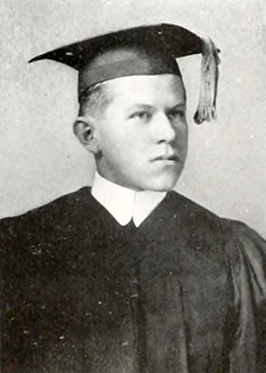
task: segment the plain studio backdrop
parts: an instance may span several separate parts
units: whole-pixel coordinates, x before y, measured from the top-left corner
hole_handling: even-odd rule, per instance
[[[187,90],[188,100],[188,119],[190,136],[188,157],[185,168],[176,189],[219,215],[244,221],[266,237],[266,140],[265,117],[265,6],[263,0],[189,0],[30,0],[0,0],[1,34],[1,116],[0,139],[1,172],[0,177],[0,217],[17,215],[91,183],[94,171],[94,161],[76,140],[72,132],[72,125],[77,114],[76,72],[65,66],[51,61],[43,61],[28,65],[28,59],[47,51],[101,33],[137,25],[159,23],[175,23],[201,33],[211,36],[221,51],[220,80],[218,96],[217,121],[196,126],[192,119],[198,102],[200,79],[200,56],[188,57],[179,60]]]

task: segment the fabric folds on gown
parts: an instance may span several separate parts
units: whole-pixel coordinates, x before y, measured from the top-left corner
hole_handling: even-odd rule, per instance
[[[265,344],[266,302],[266,243],[259,235],[244,224],[220,218],[188,199],[173,192],[169,193],[163,201],[139,227],[135,228],[132,222],[127,227],[121,227],[115,220],[90,194],[89,188],[84,188],[22,216],[3,220],[0,225],[1,245],[1,319],[2,350],[1,355],[2,371],[6,373],[42,373],[46,372],[67,373],[220,373],[262,373],[266,371],[266,348]]]

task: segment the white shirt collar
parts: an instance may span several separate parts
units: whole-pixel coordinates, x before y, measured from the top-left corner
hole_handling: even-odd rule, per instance
[[[139,227],[141,223],[145,220],[164,198],[167,192],[143,191],[137,192],[113,183],[102,177],[96,172],[91,191],[92,196],[109,211],[112,216],[116,219],[119,224],[123,226],[129,223],[132,218],[136,227]]]

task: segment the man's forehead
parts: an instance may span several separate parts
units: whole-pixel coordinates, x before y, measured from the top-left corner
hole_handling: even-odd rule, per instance
[[[185,89],[181,77],[173,74],[162,74],[160,75],[138,76],[121,77],[111,80],[107,83],[109,95],[112,97],[112,102],[116,102],[119,108],[120,104],[128,108],[139,106],[153,106],[174,107],[174,106],[186,103],[186,98]]]

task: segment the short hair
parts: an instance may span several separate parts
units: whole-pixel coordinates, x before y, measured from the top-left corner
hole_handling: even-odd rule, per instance
[[[110,89],[108,81],[99,83],[87,88],[82,94],[79,99],[79,116],[84,116],[89,113],[91,116],[97,117],[105,110],[111,99]]]

